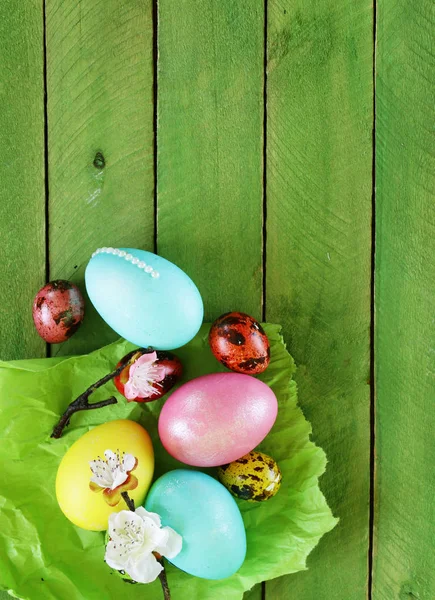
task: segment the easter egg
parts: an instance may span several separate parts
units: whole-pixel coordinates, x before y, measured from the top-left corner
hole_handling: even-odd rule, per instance
[[[194,576],[207,579],[222,579],[233,575],[242,566],[246,552],[246,534],[240,511],[235,501],[223,485],[208,475],[199,472],[183,470],[174,470],[165,474],[154,483],[146,499],[145,509],[160,515],[163,526],[169,526],[182,536],[182,548],[179,554],[169,561],[175,566]]]
[[[266,454],[257,451],[253,451],[230,464],[223,465],[218,468],[218,477],[222,484],[235,496],[241,499],[252,501],[264,501],[276,495],[280,487],[282,478],[281,472],[275,460]]]
[[[270,360],[270,344],[266,334],[261,325],[249,315],[238,312],[230,312],[219,317],[212,325],[209,335],[209,343],[214,356],[226,367],[234,371],[247,374],[257,374],[262,372],[268,367]]]
[[[76,332],[84,318],[84,300],[78,287],[69,281],[63,280],[56,280],[47,284],[39,290],[34,299],[32,313],[35,326],[39,335],[48,343],[60,343],[66,341]]]
[[[145,353],[134,350],[128,354],[118,363],[117,368],[125,363],[125,368],[114,378],[114,382],[117,389],[128,401],[143,402],[148,402],[163,397],[175,384],[181,376],[183,371],[182,364],[178,357],[172,353],[167,351],[158,351]],[[147,360],[149,356],[152,360]]]
[[[278,408],[276,396],[268,386],[259,380],[244,374],[232,373],[217,373],[199,377],[184,384],[173,393],[165,403],[160,414],[158,426],[160,438],[167,451],[178,460],[190,465],[205,467],[217,466],[229,463],[245,455],[258,445],[267,435],[275,422]]]
[[[184,345],[194,337],[202,324],[203,314],[203,304],[198,289],[189,277],[178,267],[164,258],[143,250],[127,248],[101,248],[94,253],[86,268],[85,279],[87,292],[94,306],[104,320],[121,336],[135,345],[146,348],[150,346],[162,350],[170,350]]]
[[[74,524],[84,529],[95,531],[107,530],[109,514],[128,509],[120,493],[126,490],[137,506],[143,502],[153,477],[154,465],[154,455],[151,439],[146,430],[136,422],[128,420],[116,420],[98,426],[84,434],[71,446],[64,456],[58,468],[56,480],[56,497],[62,512]]]

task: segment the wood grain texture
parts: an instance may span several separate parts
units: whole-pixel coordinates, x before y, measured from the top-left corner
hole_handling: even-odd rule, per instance
[[[299,401],[313,428],[313,439],[326,450],[329,463],[320,485],[335,515],[341,519],[339,525],[321,541],[308,560],[309,571],[267,582],[266,599],[299,598],[303,600],[363,600],[367,599],[370,438],[370,390],[369,381],[372,178],[373,75],[372,3],[341,0],[318,2],[314,0],[270,0],[268,7],[267,126],[267,212],[266,317],[268,321],[283,323],[285,340],[298,366]]]
[[[46,345],[37,335],[32,320],[32,302],[37,291],[45,282],[45,200],[44,167],[44,127],[43,24],[42,5],[39,0],[29,0],[23,3],[12,0],[3,0],[0,9],[0,194],[0,359],[5,360],[45,355]]]
[[[410,3],[400,0],[392,4],[378,0],[376,99],[376,182],[376,450],[375,545],[373,587],[373,600],[433,600],[435,593],[434,551],[435,537],[435,447],[434,442],[435,420],[434,402],[435,398],[435,208],[434,199],[435,147],[433,135],[433,113],[435,80],[433,3],[427,0]]]
[[[261,319],[262,277],[262,196],[264,9],[263,0],[212,0],[208,2],[197,0],[179,0],[176,11],[171,0],[159,0],[158,67],[158,253],[175,262],[188,273],[199,287],[205,303],[205,320],[211,320],[230,310],[241,310]]]
[[[72,279],[83,289],[84,268],[93,250],[100,246],[126,246],[153,249],[154,240],[153,159],[153,46],[152,1],[82,0],[75,2],[64,0],[47,0],[48,147],[49,155],[49,223],[50,277]],[[83,326],[67,343],[53,348],[53,353],[69,354],[86,352],[117,338],[116,334],[106,326],[87,300],[87,312]]]

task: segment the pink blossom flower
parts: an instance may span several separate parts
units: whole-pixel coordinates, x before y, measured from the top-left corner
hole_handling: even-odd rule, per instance
[[[124,393],[127,400],[133,400],[137,398],[147,398],[155,392],[155,387],[163,387],[158,383],[163,380],[166,374],[165,367],[157,364],[157,352],[143,354],[129,367],[129,378],[124,388]]]

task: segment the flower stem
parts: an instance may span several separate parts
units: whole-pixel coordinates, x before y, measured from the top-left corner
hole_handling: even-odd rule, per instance
[[[129,510],[135,512],[135,504],[133,499],[131,498],[130,497],[127,491],[120,492]]]
[[[171,600],[171,596],[170,591],[168,584],[165,566],[164,564],[164,560],[162,556],[157,554],[158,553],[154,553],[159,563],[162,565],[163,569],[160,573],[159,577],[162,587],[164,598],[164,600]]]
[[[64,429],[69,423],[71,416],[75,413],[84,410],[88,410],[97,409],[117,403],[117,399],[113,396],[112,396],[106,400],[91,404],[88,402],[89,397],[94,391],[108,382],[120,374],[122,370],[126,367],[129,361],[124,362],[118,367],[93,384],[73,401],[69,405],[53,429],[51,437],[57,439],[61,437]],[[150,347],[146,349],[141,348],[137,350],[143,354],[153,351]]]

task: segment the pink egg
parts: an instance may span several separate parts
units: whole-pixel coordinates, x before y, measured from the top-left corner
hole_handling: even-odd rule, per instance
[[[161,440],[165,448],[173,457],[186,464],[202,467],[212,467],[229,463],[240,458],[255,448],[267,435],[275,422],[278,408],[276,396],[266,384],[248,375],[236,373],[217,373],[196,378],[183,385],[171,395],[164,405],[160,415],[158,427]]]

